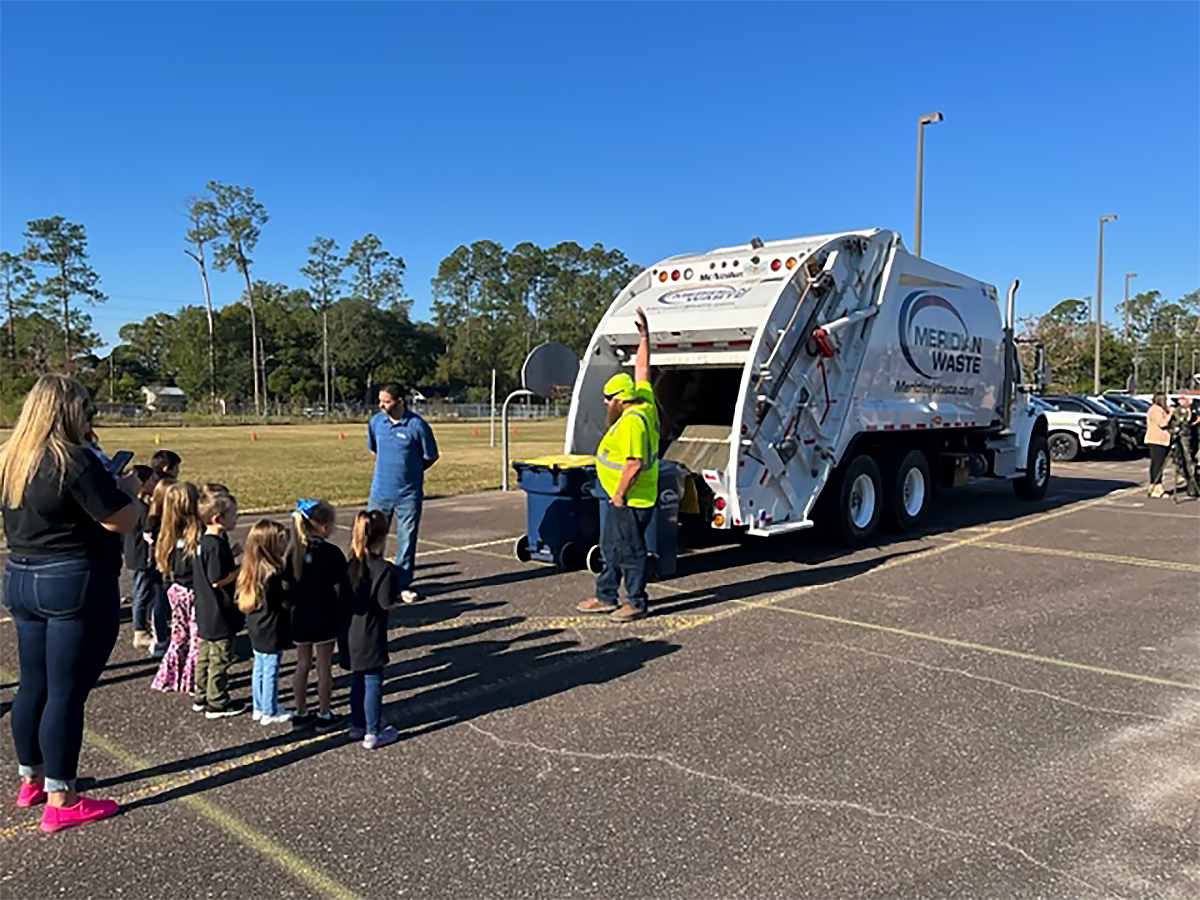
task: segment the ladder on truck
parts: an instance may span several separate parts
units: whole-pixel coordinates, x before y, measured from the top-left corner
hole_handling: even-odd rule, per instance
[[[825,246],[803,264],[803,279],[795,279],[795,307],[783,329],[763,335],[765,360],[750,375],[750,396],[754,399],[757,424],[741,439],[742,453],[763,465],[757,489],[777,492],[792,512],[785,517],[775,517],[762,502],[757,513],[748,519],[750,535],[767,536],[812,527],[811,509],[838,461],[837,452],[853,398],[853,391],[868,347],[872,321],[880,309],[888,268],[898,237],[876,238],[851,235]]]

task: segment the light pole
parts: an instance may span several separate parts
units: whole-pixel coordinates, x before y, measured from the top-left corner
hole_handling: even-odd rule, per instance
[[[915,201],[914,252],[916,256],[921,257],[922,239],[922,208],[923,186],[923,132],[926,125],[942,122],[944,118],[940,111],[919,116],[918,125],[916,164]]]
[[[1102,301],[1103,232],[1103,227],[1106,222],[1118,220],[1114,213],[1099,216],[1098,262],[1095,313],[1094,361],[1094,378],[1093,393],[1098,396],[1101,392],[1100,379],[1100,364]]]
[[[1125,275],[1125,286],[1123,316],[1124,320],[1123,325],[1124,337],[1127,342],[1129,339],[1129,279],[1138,277],[1138,273],[1129,273],[1128,271]]]

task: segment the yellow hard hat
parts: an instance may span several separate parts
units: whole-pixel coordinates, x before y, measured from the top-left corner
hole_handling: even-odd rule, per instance
[[[622,401],[629,401],[635,399],[635,386],[632,378],[628,373],[622,372],[611,377],[604,385],[603,393],[606,398],[615,398]]]

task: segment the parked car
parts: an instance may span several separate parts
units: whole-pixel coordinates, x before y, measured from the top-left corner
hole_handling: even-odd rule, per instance
[[[1127,412],[1136,413],[1140,413],[1144,416],[1148,410],[1150,405],[1149,401],[1125,393],[1109,391],[1103,394],[1102,399],[1114,404]]]
[[[1116,417],[1118,426],[1119,444],[1129,456],[1138,457],[1146,452],[1144,444],[1146,428],[1146,412],[1141,410],[1129,410],[1109,397],[1101,396],[1085,396],[1086,400],[1095,407],[1111,411]]]
[[[1145,431],[1145,416],[1126,412],[1099,399],[1079,394],[1042,394],[1041,398],[1063,412],[1073,412],[1105,418],[1107,428],[1115,434],[1111,447],[1118,447],[1128,454],[1139,455],[1143,452],[1143,446]]]
[[[1117,429],[1114,420],[1094,414],[1060,410],[1053,404],[1041,398],[1034,397],[1030,400],[1044,413],[1048,427],[1048,448],[1053,461],[1071,461],[1086,453],[1102,452],[1115,446]]]

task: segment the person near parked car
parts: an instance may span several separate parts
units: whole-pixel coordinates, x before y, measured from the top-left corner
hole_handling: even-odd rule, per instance
[[[433,432],[425,420],[407,407],[404,388],[394,382],[381,385],[378,394],[379,411],[368,421],[368,448],[375,462],[367,509],[380,511],[388,517],[389,525],[395,518],[397,545],[395,560],[404,603],[412,603],[422,598],[410,588],[414,575],[416,546],[422,509],[424,472],[438,461],[439,453]]]
[[[111,816],[119,810],[116,801],[80,797],[74,789],[82,740],[85,704],[116,642],[120,619],[121,535],[137,528],[139,510],[133,499],[138,486],[132,474],[118,481],[92,449],[95,406],[83,385],[60,374],[40,377],[26,397],[13,434],[0,451],[0,502],[9,555],[3,578],[4,605],[9,609],[16,629],[20,678],[10,717],[21,782],[16,803],[21,808],[46,803],[40,828],[49,833]]]
[[[1148,495],[1152,498],[1160,498],[1166,495],[1162,485],[1162,477],[1163,467],[1170,444],[1170,437],[1167,427],[1170,420],[1170,413],[1167,408],[1165,394],[1160,392],[1153,395],[1151,406],[1147,412],[1147,419],[1145,443],[1149,451],[1149,474],[1150,486]]]
[[[595,582],[595,596],[575,606],[582,613],[609,613],[615,621],[629,622],[646,617],[648,602],[646,590],[648,556],[645,536],[657,501],[658,477],[659,422],[650,377],[650,355],[647,316],[639,306],[636,311],[636,324],[640,337],[635,359],[634,378],[623,371],[611,377],[603,387],[609,426],[596,452],[596,476],[609,499],[603,512],[601,542],[602,569]],[[618,592],[622,579],[625,585],[626,603],[618,604]]]

